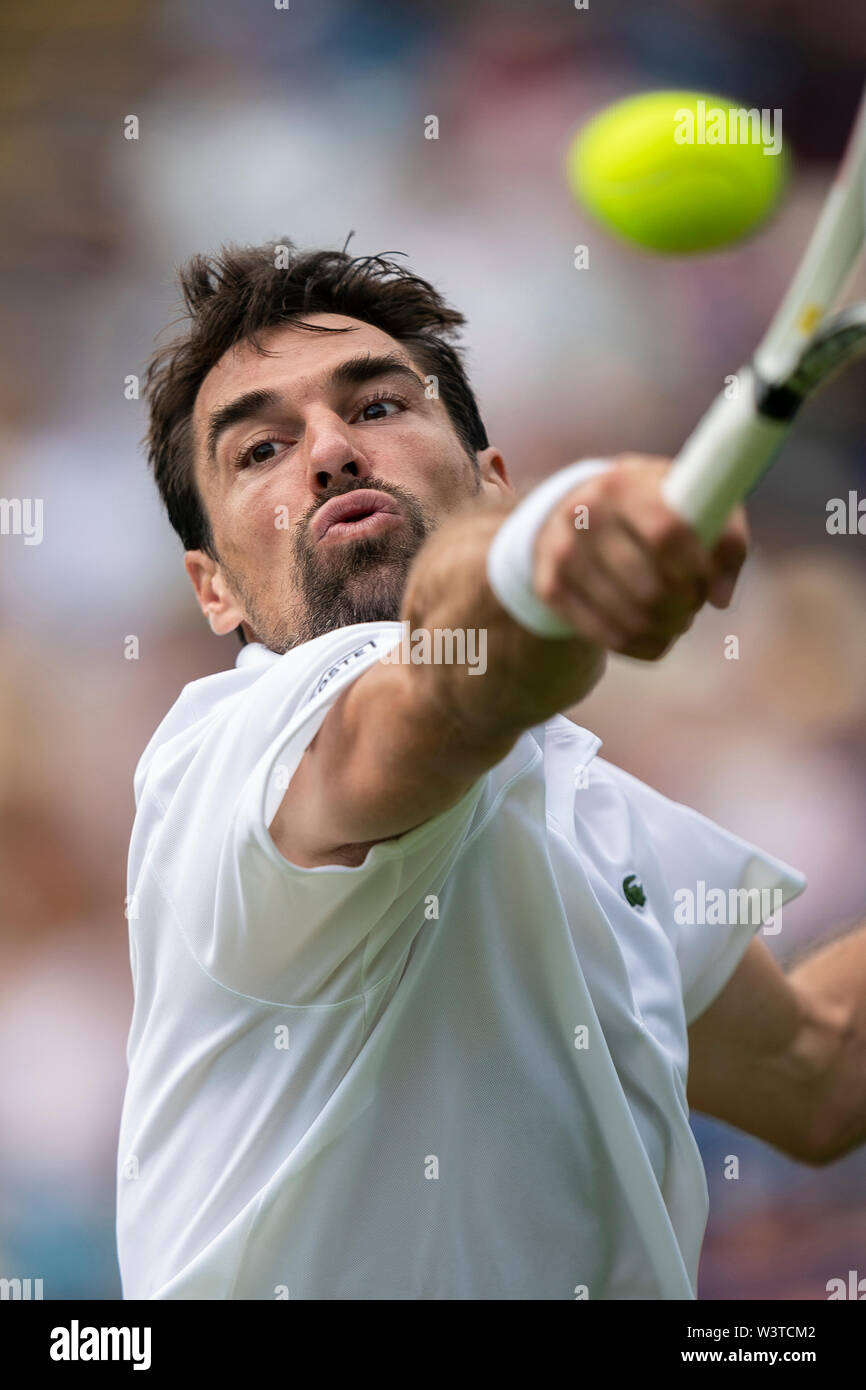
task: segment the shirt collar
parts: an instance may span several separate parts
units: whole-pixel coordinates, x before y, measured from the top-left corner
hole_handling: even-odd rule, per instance
[[[235,662],[235,668],[252,665],[265,665],[272,664],[280,659],[279,653],[274,652],[261,643],[255,642],[247,642],[238,652]]]

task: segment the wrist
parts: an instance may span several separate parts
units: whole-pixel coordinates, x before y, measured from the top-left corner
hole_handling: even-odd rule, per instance
[[[534,589],[534,549],[537,536],[560,501],[583,482],[613,466],[610,460],[590,459],[574,463],[547,478],[523,499],[499,528],[488,551],[486,569],[489,586],[497,599],[515,621],[537,636],[554,639],[574,638],[576,632],[538,596]]]

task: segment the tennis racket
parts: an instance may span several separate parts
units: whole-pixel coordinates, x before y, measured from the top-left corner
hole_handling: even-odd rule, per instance
[[[721,393],[686,442],[662,486],[666,502],[695,528],[707,546],[715,541],[733,508],[746,497],[777,457],[803,402],[844,366],[866,352],[866,302],[828,315],[866,241],[866,92],[834,182],[799,267],[778,310],[750,363],[737,373],[735,391]]]

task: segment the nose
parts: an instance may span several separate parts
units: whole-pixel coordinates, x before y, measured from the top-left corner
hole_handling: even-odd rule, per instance
[[[346,425],[337,415],[328,412],[314,422],[308,421],[308,481],[313,493],[324,492],[351,479],[361,478],[372,475],[372,468],[359,450]]]

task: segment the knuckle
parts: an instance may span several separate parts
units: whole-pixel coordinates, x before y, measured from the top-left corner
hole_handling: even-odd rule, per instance
[[[645,537],[654,550],[664,552],[689,545],[691,538],[687,524],[675,514],[666,509],[654,508],[647,517],[644,528]]]
[[[669,593],[666,599],[656,607],[654,615],[660,624],[672,628],[679,628],[682,623],[692,620],[705,601],[706,595],[702,590],[690,585],[686,588],[678,587]]]
[[[663,601],[665,597],[665,587],[661,578],[653,572],[635,574],[632,580],[632,588],[641,603],[651,610]]]
[[[570,511],[556,518],[557,524],[547,529],[541,533],[536,551],[536,557],[545,570],[560,572],[573,563],[575,555],[574,533],[570,520]]]
[[[616,633],[600,620],[587,618],[582,620],[580,626],[582,633],[588,640],[601,647],[608,649],[618,650],[617,644],[618,638]]]
[[[600,617],[578,601],[568,605],[568,612],[563,611],[562,616],[572,627],[576,634],[598,646],[607,646],[607,640],[604,625]]]
[[[619,511],[629,493],[628,471],[615,466],[589,479],[581,486],[579,499],[588,509],[591,531],[594,520],[596,528],[605,521],[609,520],[615,512]]]
[[[703,605],[709,588],[709,576],[701,572],[697,574],[688,574],[671,581],[668,591],[668,595],[672,608],[676,610],[687,609],[696,609]]]
[[[616,615],[617,625],[628,638],[634,640],[639,640],[652,630],[653,625],[646,615],[636,611],[624,611]]]
[[[650,606],[650,616],[656,620],[662,621],[671,613],[682,607],[687,600],[686,593],[681,582],[668,579],[663,579],[659,582],[657,595],[654,601]]]
[[[599,497],[614,500],[620,498],[627,486],[627,472],[622,460],[618,460],[613,467],[602,474],[596,476],[592,481],[596,486],[596,493]]]
[[[555,539],[551,542],[548,552],[549,561],[556,573],[564,573],[573,566],[575,556],[573,543],[569,537]]]
[[[565,591],[558,573],[553,569],[547,566],[538,575],[533,586],[537,597],[544,603],[555,608],[560,605],[565,595]]]

